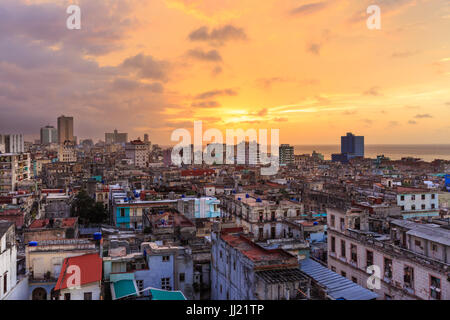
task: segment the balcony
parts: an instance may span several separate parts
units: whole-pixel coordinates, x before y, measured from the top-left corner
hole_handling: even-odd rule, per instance
[[[373,237],[365,234],[360,233],[350,229],[347,229],[344,234],[347,238],[354,239],[365,245],[387,253],[397,257],[409,259],[418,263],[434,268],[439,271],[448,270],[449,264],[426,256],[419,253],[414,252],[410,250],[394,244],[394,241],[389,240],[383,241],[374,239]]]

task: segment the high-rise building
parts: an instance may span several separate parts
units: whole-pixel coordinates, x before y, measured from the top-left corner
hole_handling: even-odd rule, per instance
[[[341,153],[343,154],[347,154],[351,155],[355,157],[364,157],[364,137],[362,136],[356,136],[351,133],[347,133],[346,136],[342,136],[341,139]]]
[[[105,143],[108,144],[123,143],[127,143],[128,141],[128,133],[119,133],[116,128],[113,133],[105,133]]]
[[[58,160],[61,162],[68,162],[72,163],[77,161],[77,154],[74,142],[71,142],[66,140],[66,142],[65,143],[60,145],[59,147],[58,154]]]
[[[14,153],[7,153],[5,154],[0,154],[0,194],[8,193],[15,190],[17,184],[21,181],[30,179],[31,174],[30,165],[31,167],[30,155],[27,153],[16,154]]]
[[[25,148],[24,147],[24,142],[23,135],[21,134],[9,134],[5,135],[0,135],[0,152],[5,153],[23,153]]]
[[[40,134],[40,143],[44,145],[46,145],[54,143],[58,143],[58,130],[52,126],[49,126],[49,125],[42,128],[41,127]]]
[[[294,162],[294,147],[289,145],[290,144],[281,144],[281,146],[279,148],[279,163],[282,164],[286,164],[286,165],[295,163]]]
[[[59,117],[57,121],[58,125],[58,140],[59,144],[64,144],[65,140],[66,141],[74,142],[73,127],[74,122],[73,121],[73,117],[66,117],[63,115]]]
[[[128,143],[126,144],[125,149],[126,158],[131,159],[136,167],[148,167],[149,159],[149,145],[145,143],[140,140],[135,140]]]
[[[364,136],[356,136],[351,133],[347,133],[346,136],[341,137],[341,154],[332,154],[332,162],[340,162],[345,163],[349,161],[350,159],[358,157],[364,157]]]

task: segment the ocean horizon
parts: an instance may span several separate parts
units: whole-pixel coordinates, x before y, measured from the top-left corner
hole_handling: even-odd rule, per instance
[[[399,160],[404,157],[410,157],[419,158],[425,161],[432,161],[436,159],[450,160],[450,144],[365,144],[365,157],[370,158],[375,158],[379,155],[383,155],[392,159],[393,160]],[[325,160],[330,160],[333,153],[340,153],[340,145],[336,144],[337,145],[294,145],[295,154],[310,154],[315,151],[324,155]]]

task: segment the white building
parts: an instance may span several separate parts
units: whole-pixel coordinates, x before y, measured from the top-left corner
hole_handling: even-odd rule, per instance
[[[75,146],[73,142],[66,141],[65,143],[60,145],[59,147],[58,154],[58,160],[61,162],[76,162],[77,160],[77,152]]]
[[[147,259],[148,268],[152,271],[149,277],[147,277],[146,286],[169,291],[182,291],[185,297],[189,299],[193,299],[194,293],[193,284],[194,286],[194,276],[192,255],[190,249],[179,246],[171,245],[164,245],[159,242],[146,242],[141,244],[141,246],[145,254],[144,255]]]
[[[29,180],[31,175],[31,165],[30,156],[28,153],[16,154],[9,153],[7,154],[0,154],[0,193],[7,193],[15,190],[16,186],[20,181]]]
[[[135,140],[126,144],[125,149],[125,154],[127,159],[131,159],[136,167],[148,167],[149,159],[149,144],[146,143],[139,140]]]
[[[308,291],[304,289],[306,278],[300,271],[297,258],[286,251],[279,249],[266,249],[256,244],[244,234],[242,228],[225,228],[218,230],[219,226],[215,225],[215,230],[212,234],[211,263],[211,300],[288,300],[297,298],[298,290]]]
[[[54,143],[58,143],[58,133],[57,129],[52,126],[46,126],[40,129],[40,143],[43,145],[48,145]]]
[[[25,152],[23,135],[21,134],[10,134],[6,135],[0,135],[0,146],[0,152],[3,148],[3,153],[21,153]]]
[[[0,300],[7,299],[7,296],[11,293],[17,282],[17,250],[15,241],[15,226],[13,222],[6,221],[4,220],[0,220]]]
[[[279,203],[262,199],[250,194],[240,193],[242,194],[233,194],[229,196],[223,196],[222,201],[224,208],[222,211],[225,216],[233,218],[239,226],[243,227],[245,231],[254,235],[254,240],[280,239],[284,237],[285,224],[284,219],[298,219],[304,212],[304,204],[286,200],[279,201]]]
[[[431,217],[439,215],[439,193],[425,189],[398,187],[397,190],[397,205],[400,206],[402,212],[403,218],[407,219],[411,218],[420,217]]]
[[[450,230],[436,224],[426,224],[394,219],[388,223],[384,222],[382,226],[385,232],[381,233],[370,230],[369,226],[375,222],[371,220],[366,212],[360,209],[351,209],[346,212],[335,209],[327,209],[328,219],[328,268],[368,289],[368,280],[370,275],[367,271],[367,267],[372,266],[379,272],[379,286],[373,289],[381,299],[392,300],[413,300],[417,299],[432,300],[450,300],[450,283],[448,279],[448,269],[450,261]]]
[[[71,257],[64,259],[63,265],[55,287],[55,298],[59,300],[101,300],[102,260],[98,253],[92,253],[79,256]],[[72,280],[72,275],[79,275],[79,278],[73,278],[76,280]]]

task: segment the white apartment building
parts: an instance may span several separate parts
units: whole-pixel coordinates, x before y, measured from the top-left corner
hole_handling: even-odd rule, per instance
[[[61,162],[76,162],[77,160],[77,153],[76,148],[73,142],[66,141],[65,143],[60,145],[59,147],[58,154],[58,160]]]
[[[368,230],[374,223],[365,211],[358,209],[351,209],[346,212],[335,209],[327,209],[328,219],[328,268],[368,289],[368,279],[370,275],[367,271],[367,266],[375,266],[379,271],[379,287],[373,289],[381,299],[392,300],[414,300],[418,299],[431,300],[450,300],[450,286],[448,269],[450,265],[450,230],[438,225],[418,223],[410,221],[393,219],[389,221],[383,220],[379,227],[385,231],[381,233]]]
[[[214,225],[215,230],[212,234],[211,263],[211,300],[287,300],[296,299],[300,288],[304,292],[306,278],[300,271],[297,257],[281,249],[266,249],[255,243],[243,233],[243,228],[229,227]]]
[[[21,153],[25,152],[23,135],[21,134],[9,134],[5,135],[0,135],[0,152],[7,153]]]
[[[126,158],[132,160],[135,166],[143,168],[144,167],[148,167],[149,159],[149,144],[146,143],[139,140],[135,140],[126,144],[125,148],[125,152]]]
[[[17,281],[17,250],[15,242],[15,226],[13,222],[6,221],[4,220],[0,220],[0,300],[6,299],[16,285]]]
[[[399,187],[395,190],[397,190],[397,205],[400,206],[403,218],[406,219],[418,217],[431,217],[439,215],[439,193],[425,189]]]
[[[30,179],[31,173],[31,165],[30,156],[28,153],[16,154],[9,153],[7,154],[0,154],[0,193],[7,193],[15,190],[16,186],[18,182]]]
[[[237,225],[243,227],[245,231],[254,235],[254,240],[260,241],[270,239],[278,239],[284,237],[285,224],[284,219],[292,219],[299,218],[304,212],[304,207],[302,203],[295,202],[291,201],[283,200],[278,203],[260,198],[244,193],[234,194],[228,196],[224,196],[222,202],[224,207],[223,211],[228,218],[233,218]]]

